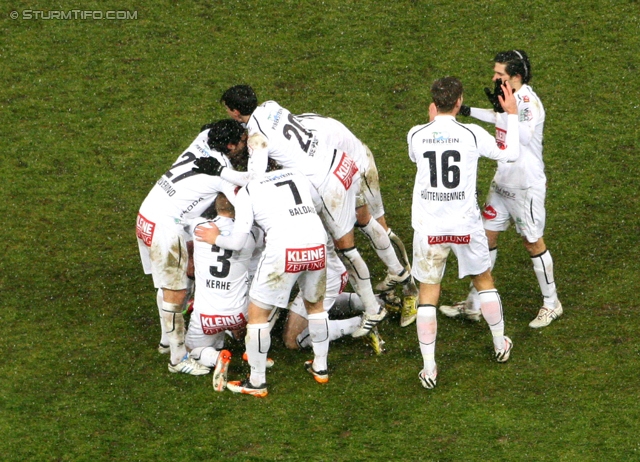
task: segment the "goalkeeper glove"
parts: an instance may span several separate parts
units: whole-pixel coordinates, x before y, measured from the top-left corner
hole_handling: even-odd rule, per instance
[[[467,117],[471,115],[471,109],[469,106],[463,105],[460,107],[459,114],[466,117]]]
[[[504,111],[497,96],[502,96],[504,99],[504,94],[502,88],[502,80],[498,78],[495,82],[494,93],[491,93],[490,89],[486,87],[484,89],[485,94],[493,106],[495,112],[499,113],[503,113]]]
[[[213,176],[219,176],[223,168],[219,161],[213,157],[200,157],[195,160],[194,163],[197,166],[191,169],[197,173],[201,173]]]

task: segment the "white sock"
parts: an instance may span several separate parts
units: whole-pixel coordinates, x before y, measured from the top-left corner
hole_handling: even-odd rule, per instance
[[[390,237],[380,223],[372,217],[371,218],[368,224],[360,229],[369,239],[374,249],[379,257],[387,267],[390,273],[397,275],[401,273],[404,268],[400,262],[393,247],[392,248]]]
[[[470,306],[472,311],[481,311],[481,304],[477,289],[475,287],[471,281],[470,286],[470,290],[469,294],[467,298],[467,302],[468,306]],[[491,266],[490,269],[493,270],[497,257],[497,247],[489,250],[491,262]]]
[[[336,320],[329,320],[329,340],[333,341],[345,336],[349,336],[356,331],[360,324],[361,320],[361,316],[357,316],[346,319]]]
[[[365,308],[366,314],[376,314],[380,312],[380,306],[376,300],[373,291],[370,279],[369,269],[356,248],[354,247],[345,251],[339,251],[338,254],[346,267],[357,292]]]
[[[348,292],[343,292],[336,297],[333,307],[331,308],[331,312],[336,315],[343,314],[347,314],[354,311],[361,312],[365,311],[364,305],[357,294]]]
[[[271,339],[270,334],[269,323],[261,324],[247,324],[247,334],[245,338],[245,343],[248,360],[251,369],[250,378],[251,385],[258,386],[266,383],[266,370],[267,354],[270,347]]]
[[[328,320],[329,336],[329,340],[330,342],[338,339],[342,337],[351,335],[358,328],[361,321],[361,317],[352,317],[352,318],[337,320]],[[308,348],[312,347],[312,341],[307,327],[297,337],[297,342],[300,348]]]
[[[534,271],[538,280],[541,291],[544,298],[543,306],[550,309],[554,309],[557,305],[558,300],[553,270],[553,261],[549,251],[545,250],[542,254],[532,257],[532,260]]]
[[[479,297],[481,301],[481,308],[482,314],[489,326],[492,334],[494,347],[498,349],[503,349],[505,344],[504,337],[504,323],[503,312],[500,298],[497,290],[496,289],[479,292]]]
[[[187,352],[184,344],[185,342],[185,324],[181,309],[182,305],[165,302],[163,302],[162,316],[164,326],[171,352],[171,363],[175,365],[182,361]]]
[[[204,366],[211,367],[215,367],[218,358],[220,353],[221,352],[212,347],[197,347],[190,352],[190,356],[200,364]]]
[[[313,369],[316,371],[323,371],[327,370],[327,359],[329,347],[329,337],[328,316],[328,312],[317,313],[309,314],[308,319],[309,323],[308,327],[310,336],[312,341],[312,346],[314,354]]]
[[[436,366],[435,359],[435,350],[437,331],[436,307],[432,305],[418,305],[416,324],[420,349],[423,359],[423,364],[424,370],[430,372],[434,370]]]
[[[161,338],[159,343],[165,346],[169,346],[169,339],[164,326],[163,313],[163,293],[162,289],[158,289],[157,294],[157,304],[160,321],[161,333]]]

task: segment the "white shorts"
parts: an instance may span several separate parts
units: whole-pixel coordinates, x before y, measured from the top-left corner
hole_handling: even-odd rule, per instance
[[[225,331],[241,329],[246,326],[248,317],[247,314],[247,306],[236,310],[226,311],[219,311],[209,308],[203,311],[195,307],[191,314],[188,328],[185,339],[185,345],[190,349],[201,347],[213,347],[217,350],[221,350],[224,345]]]
[[[543,236],[546,216],[545,207],[546,185],[537,186],[526,189],[514,189],[501,186],[492,181],[489,194],[482,211],[484,228],[491,231],[505,231],[509,226],[511,221],[515,222],[516,231],[531,243],[535,242]]]
[[[469,275],[479,275],[491,268],[491,262],[486,235],[483,229],[479,229],[469,234],[454,236],[432,236],[424,235],[414,232],[413,247],[413,260],[411,274],[418,281],[429,284],[440,284],[445,272],[447,258],[451,249],[457,258],[459,270],[458,277],[462,278]]]
[[[337,298],[344,290],[349,280],[348,273],[344,265],[333,248],[327,245],[327,263],[326,286],[326,292],[323,304],[324,311],[328,312],[334,305]],[[295,313],[306,319],[308,318],[301,294],[299,292],[292,304],[288,307],[290,311]]]
[[[360,186],[356,201],[356,207],[360,207],[364,205],[368,205],[369,213],[376,219],[382,217],[385,213],[381,196],[378,172],[373,156],[369,148],[365,145],[368,162],[368,166],[366,170],[361,176]]]
[[[145,274],[152,274],[154,287],[172,290],[185,290],[188,286],[187,270],[188,256],[186,242],[191,238],[180,225],[160,223],[153,223],[138,213],[136,231],[141,260]]]
[[[249,292],[249,298],[262,303],[278,307],[285,308],[288,304],[291,292],[296,282],[304,299],[312,303],[318,302],[324,298],[326,290],[326,244],[308,244],[289,248],[272,246],[268,244],[261,258]]]
[[[323,208],[321,216],[326,228],[334,239],[338,240],[353,230],[356,220],[356,197],[358,193],[361,176],[355,162],[345,153],[337,151],[329,173],[318,190],[323,202]]]

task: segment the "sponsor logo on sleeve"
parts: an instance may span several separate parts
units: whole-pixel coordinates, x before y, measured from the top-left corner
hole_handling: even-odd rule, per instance
[[[232,315],[208,315],[200,313],[200,317],[203,333],[206,335],[212,335],[229,330],[235,330],[243,327],[248,323],[243,313]]]
[[[143,241],[146,246],[150,247],[152,240],[155,228],[155,223],[151,222],[144,217],[140,214],[138,214],[136,225],[136,233],[137,237]]]
[[[499,148],[503,150],[506,148],[506,130],[504,130],[500,128],[496,128],[496,142]]]
[[[341,159],[333,173],[341,182],[347,191],[351,187],[353,180],[354,176],[358,173],[358,169],[355,163],[346,153],[342,153]]]
[[[428,245],[449,244],[460,244],[462,245],[470,243],[470,235],[460,235],[462,236],[454,235],[445,235],[441,236],[428,236]]]
[[[529,107],[527,107],[520,111],[519,112],[519,121],[522,122],[527,122],[532,120],[533,118],[533,113]]]
[[[325,268],[326,258],[325,245],[321,245],[309,248],[293,249],[286,249],[285,272],[288,273],[296,273],[304,271],[313,271]]]

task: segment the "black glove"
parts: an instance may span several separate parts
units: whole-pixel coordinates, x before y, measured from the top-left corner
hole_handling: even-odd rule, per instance
[[[467,117],[471,115],[471,109],[469,106],[463,105],[460,107],[459,114],[466,117]]]
[[[495,112],[499,113],[503,113],[504,111],[497,96],[502,96],[504,99],[504,94],[502,88],[502,79],[496,79],[495,84],[494,93],[491,93],[490,89],[486,87],[484,89],[485,94],[493,106]]]
[[[200,157],[195,160],[194,163],[197,166],[191,169],[197,173],[201,173],[213,176],[219,176],[221,172],[224,167],[220,164],[218,160],[213,157]]]

